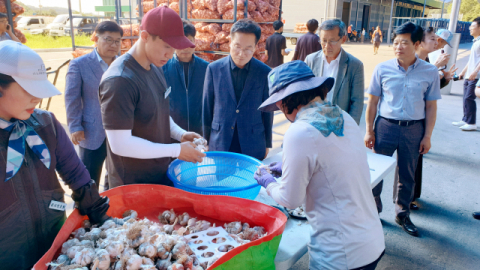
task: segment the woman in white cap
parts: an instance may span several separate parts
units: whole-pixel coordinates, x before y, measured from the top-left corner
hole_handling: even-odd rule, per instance
[[[293,61],[273,69],[269,74],[270,97],[258,108],[263,111],[281,110],[292,124],[284,136],[283,147],[283,162],[270,165],[270,170],[277,176],[284,175],[278,183],[264,168],[254,175],[259,184],[266,188],[269,195],[280,205],[292,209],[304,204],[307,218],[313,229],[309,246],[310,270],[329,269],[374,269],[383,255],[385,248],[383,231],[371,190],[369,166],[361,132],[355,121],[346,112],[324,100],[334,83],[334,78],[316,77],[304,62]]]
[[[92,224],[101,223],[109,218],[106,214],[108,207],[108,198],[100,197],[94,182],[90,179],[88,171],[79,159],[65,131],[53,114],[35,108],[41,99],[61,94],[48,80],[44,64],[40,56],[26,46],[14,41],[2,41],[0,45],[0,264],[2,269],[30,269],[50,247],[66,218],[65,213],[64,192],[57,177],[57,172],[65,183],[73,190],[72,197],[76,202],[76,206],[82,215],[88,215]]]

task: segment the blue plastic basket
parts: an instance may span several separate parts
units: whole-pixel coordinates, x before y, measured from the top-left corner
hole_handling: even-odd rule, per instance
[[[226,152],[207,152],[205,157],[202,163],[192,163],[179,160],[178,159],[171,163],[167,173],[169,179],[173,181],[175,187],[190,192],[207,195],[225,195],[254,200],[257,196],[261,187],[253,177],[258,165],[263,165],[260,161],[254,158],[241,154]]]

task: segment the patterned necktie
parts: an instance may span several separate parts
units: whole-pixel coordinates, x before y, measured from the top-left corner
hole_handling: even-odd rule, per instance
[[[33,128],[23,121],[17,120],[14,122],[10,122],[0,118],[0,129],[10,132],[7,154],[6,175],[5,182],[14,177],[21,167],[23,163],[26,149],[25,146],[25,141],[30,148],[48,169],[50,168],[51,158],[49,150],[43,141]]]

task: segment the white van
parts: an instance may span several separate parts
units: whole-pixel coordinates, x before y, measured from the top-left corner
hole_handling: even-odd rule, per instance
[[[64,31],[65,25],[69,18],[69,15],[67,14],[61,14],[63,15],[58,15],[51,24],[50,23],[47,27],[49,30],[49,35],[52,36],[65,36],[65,32]]]
[[[22,32],[26,32],[30,33],[31,30],[43,29],[47,28],[43,18],[35,17],[22,17],[17,23],[17,29],[21,30]]]

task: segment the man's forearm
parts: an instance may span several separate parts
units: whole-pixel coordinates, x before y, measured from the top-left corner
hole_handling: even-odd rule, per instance
[[[373,132],[374,130],[374,122],[377,112],[377,107],[378,103],[374,103],[371,99],[373,98],[369,97],[369,100],[367,104],[366,115],[365,114],[366,124],[366,132]]]
[[[436,120],[437,112],[437,105],[436,101],[427,101],[426,113],[425,124],[425,132],[424,137],[426,137],[431,138],[435,124]]]

